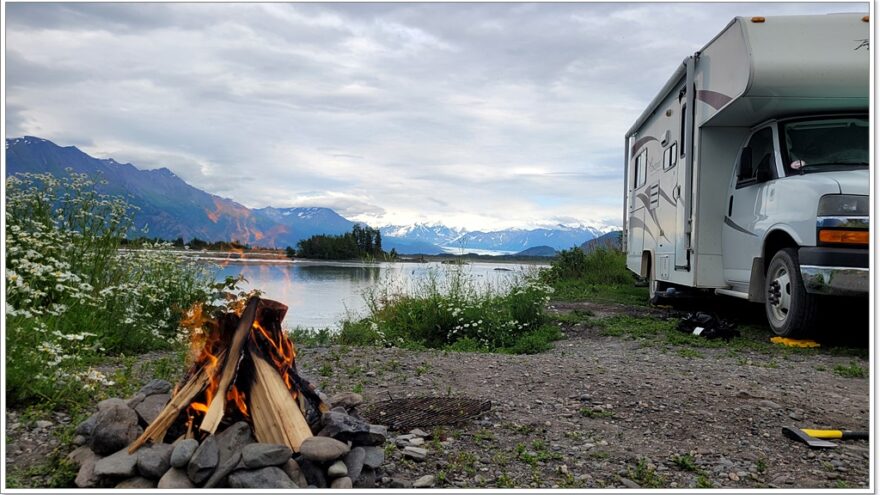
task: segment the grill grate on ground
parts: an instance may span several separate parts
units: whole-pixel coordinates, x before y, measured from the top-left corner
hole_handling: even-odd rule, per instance
[[[412,398],[392,399],[371,403],[362,409],[362,414],[373,423],[385,425],[392,430],[400,431],[418,427],[426,427],[455,424],[483,413],[491,408],[491,401],[468,398],[452,397],[414,397]]]

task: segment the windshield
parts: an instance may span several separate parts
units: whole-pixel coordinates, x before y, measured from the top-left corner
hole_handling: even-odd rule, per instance
[[[845,169],[869,166],[869,125],[867,117],[836,117],[791,121],[782,123],[780,135],[786,174],[787,175]]]

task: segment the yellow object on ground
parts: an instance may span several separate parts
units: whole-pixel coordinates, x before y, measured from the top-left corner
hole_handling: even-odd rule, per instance
[[[843,438],[843,431],[839,430],[827,430],[805,429],[802,428],[801,430],[808,435],[815,438],[826,439],[839,439]]]
[[[773,343],[783,345],[790,347],[814,348],[821,347],[819,343],[813,340],[804,340],[794,339],[776,336],[771,338],[770,341]]]

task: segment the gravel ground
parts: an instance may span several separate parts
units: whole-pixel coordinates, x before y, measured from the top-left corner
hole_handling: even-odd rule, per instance
[[[393,349],[329,347],[300,349],[297,359],[302,373],[328,393],[361,390],[367,402],[414,396],[443,396],[470,397],[493,401],[491,411],[454,426],[422,427],[429,432],[427,460],[418,462],[402,456],[403,439],[395,445],[394,436],[408,432],[393,432],[386,449],[388,455],[380,487],[430,486],[445,487],[615,487],[836,488],[869,486],[869,445],[867,441],[841,441],[836,449],[814,450],[781,436],[782,426],[867,430],[869,425],[869,379],[838,376],[835,365],[869,367],[867,359],[823,351],[817,354],[785,353],[773,355],[743,348],[734,353],[724,348],[699,349],[700,357],[686,355],[626,338],[606,336],[588,323],[564,324],[566,338],[555,343],[553,350],[537,355],[503,355]],[[59,445],[55,434],[69,419],[62,414],[36,420],[7,410],[7,470],[24,473]],[[557,303],[552,310],[561,315],[578,309],[599,318],[619,314],[660,317],[670,316],[667,310],[589,303]],[[30,477],[36,487],[40,477]]]

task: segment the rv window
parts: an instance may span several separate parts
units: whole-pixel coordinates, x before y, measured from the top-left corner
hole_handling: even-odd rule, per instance
[[[676,165],[678,156],[677,151],[677,144],[675,141],[671,146],[664,151],[663,162],[663,167],[665,171],[672,168]]]
[[[683,145],[680,151],[680,156],[684,157],[685,145],[684,147],[685,139],[685,131],[686,123],[687,107],[685,103],[682,108],[680,123],[680,140],[683,144]]]
[[[647,150],[643,150],[636,158],[634,166],[635,172],[633,175],[634,179],[633,187],[638,188],[645,184],[646,180],[646,170],[647,154]]]
[[[763,181],[775,177],[774,171],[775,167],[773,137],[772,128],[766,127],[753,134],[749,141],[747,146],[743,149],[738,169],[737,182],[737,187],[743,187],[758,182],[759,175]]]

